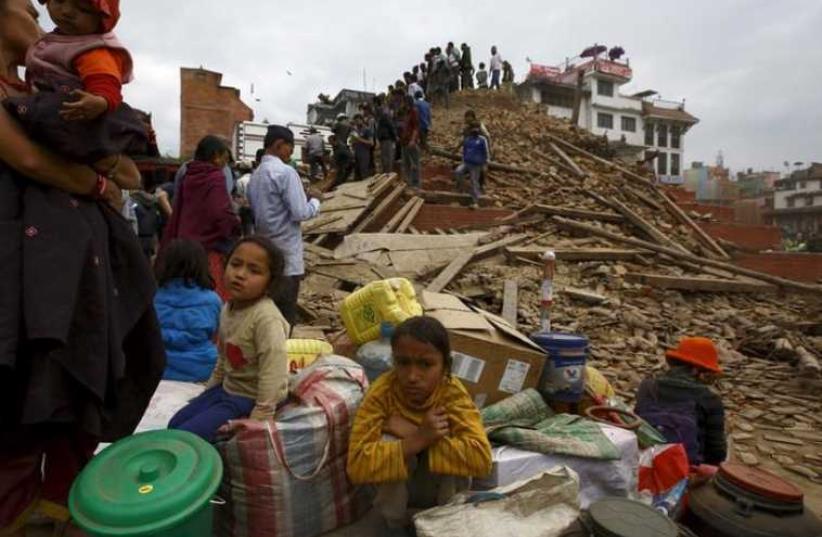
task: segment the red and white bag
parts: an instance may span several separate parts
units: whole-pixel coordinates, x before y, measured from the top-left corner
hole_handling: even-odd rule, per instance
[[[351,360],[336,356],[321,358],[299,373],[291,382],[290,401],[269,421],[240,420],[232,422],[231,437],[215,444],[224,461],[224,475],[219,494],[227,504],[218,508],[215,517],[215,534],[224,537],[312,537],[356,521],[370,508],[370,489],[352,486],[347,477],[346,469],[349,435],[356,411],[363,398],[368,385],[363,369]]]

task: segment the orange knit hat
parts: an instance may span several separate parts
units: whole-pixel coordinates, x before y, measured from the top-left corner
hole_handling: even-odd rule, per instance
[[[677,348],[666,352],[666,356],[668,359],[686,363],[711,372],[718,373],[722,372],[719,363],[717,350],[714,344],[710,339],[703,337],[685,337],[680,340]]]

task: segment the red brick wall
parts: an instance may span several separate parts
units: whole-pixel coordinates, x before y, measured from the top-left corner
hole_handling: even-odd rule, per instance
[[[200,69],[181,68],[181,125],[180,158],[188,158],[192,156],[200,139],[209,134],[220,136],[231,142],[236,124],[240,122],[253,120],[253,111],[241,101],[239,89],[221,86],[222,74]]]
[[[822,254],[806,253],[763,253],[759,254],[741,254],[734,256],[734,263],[739,266],[785,278],[814,283],[822,280]]]
[[[782,234],[779,228],[768,226],[751,226],[739,224],[727,223],[699,223],[700,227],[706,231],[710,236],[727,240],[736,244],[745,249],[757,251],[773,249],[781,249]]]
[[[424,204],[411,225],[420,231],[433,231],[438,228],[443,230],[456,229],[473,225],[487,223],[511,215],[513,211],[500,209],[472,209],[464,207],[457,207],[445,205]]]
[[[687,191],[683,188],[675,186],[662,186],[663,191],[677,203],[679,204],[684,203],[695,203],[695,193]]]

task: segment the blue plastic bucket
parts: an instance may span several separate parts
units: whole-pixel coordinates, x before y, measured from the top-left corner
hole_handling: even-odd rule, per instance
[[[579,335],[549,332],[540,332],[531,335],[531,339],[547,352],[546,361],[538,388],[544,398],[556,401],[573,403],[581,400],[584,394],[584,370],[587,358],[588,344],[588,338]]]

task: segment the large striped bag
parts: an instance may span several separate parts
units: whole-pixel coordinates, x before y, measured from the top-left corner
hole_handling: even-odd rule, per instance
[[[346,468],[349,434],[356,411],[369,384],[362,368],[351,360],[336,356],[327,356],[321,358],[299,373],[291,382],[289,403],[280,409],[272,421],[239,420],[232,423],[228,437],[215,445],[224,460],[224,475],[219,495],[227,504],[217,507],[215,515],[215,534],[224,537],[312,537],[356,521],[370,508],[371,498],[369,488],[355,487],[347,480]]]

